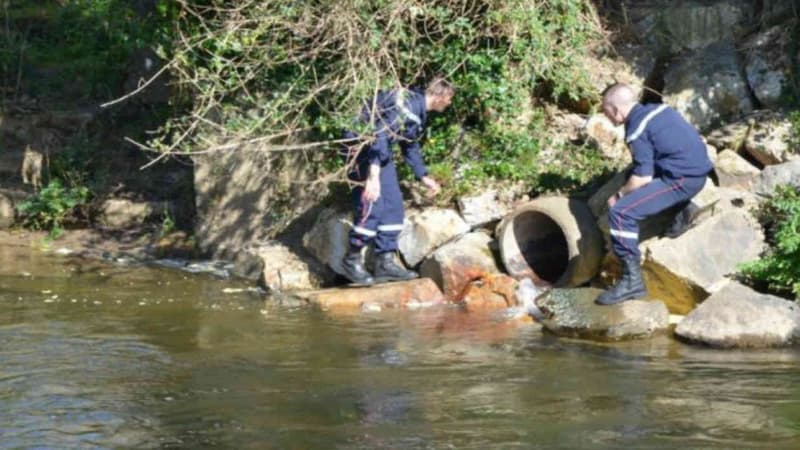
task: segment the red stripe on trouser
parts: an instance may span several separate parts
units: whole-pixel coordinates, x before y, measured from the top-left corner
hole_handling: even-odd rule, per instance
[[[668,189],[664,189],[651,194],[633,203],[619,212],[619,214],[623,214],[627,211],[645,201],[649,200],[665,193],[668,193],[677,190],[682,184],[684,179],[682,176],[675,185],[672,186]],[[619,239],[623,246],[633,253],[633,251],[626,243],[624,239]],[[617,227],[618,231],[623,231],[621,225],[618,220],[618,222],[614,224]],[[638,242],[638,232],[637,234],[637,244]]]

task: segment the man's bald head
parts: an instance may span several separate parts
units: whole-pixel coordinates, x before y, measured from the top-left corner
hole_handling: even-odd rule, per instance
[[[613,85],[604,91],[603,96],[602,108],[605,115],[616,125],[620,125],[625,122],[628,114],[637,101],[636,95],[633,89],[628,85],[621,83]]]

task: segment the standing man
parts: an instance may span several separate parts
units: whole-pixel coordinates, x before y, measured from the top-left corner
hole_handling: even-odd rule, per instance
[[[429,175],[420,152],[420,143],[428,111],[442,112],[450,105],[455,90],[451,84],[442,78],[436,78],[430,82],[425,91],[401,88],[380,92],[361,110],[360,121],[375,128],[370,140],[347,147],[343,152],[348,171],[348,177],[355,185],[351,193],[355,209],[354,224],[349,236],[349,249],[342,263],[343,274],[354,283],[371,284],[377,281],[404,280],[415,278],[419,275],[397,264],[395,260],[395,254],[398,247],[398,237],[403,227],[404,212],[402,196],[392,156],[393,143],[399,143],[406,163],[411,167],[416,178],[426,186],[429,195],[433,196],[441,190],[439,184]],[[361,249],[371,241],[375,242],[376,260],[374,266],[374,277],[364,268]],[[344,138],[357,140],[360,136],[352,131],[347,131]]]
[[[632,173],[621,190],[608,199],[609,210],[608,217],[613,252],[622,261],[622,278],[612,287],[595,299],[597,304],[610,305],[646,296],[647,292],[641,276],[639,241],[639,221],[675,205],[688,205],[691,198],[701,191],[712,168],[705,146],[697,130],[676,111],[665,104],[638,104],[633,90],[625,84],[615,84],[604,92],[602,107],[604,114],[616,125],[625,124],[626,141],[632,152],[633,166]]]

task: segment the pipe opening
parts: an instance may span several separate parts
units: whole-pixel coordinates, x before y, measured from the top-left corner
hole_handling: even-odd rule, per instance
[[[526,211],[517,215],[513,220],[513,234],[522,257],[533,272],[534,276],[542,281],[552,284],[556,283],[567,270],[569,261],[569,252],[567,240],[565,234],[559,225],[546,214],[536,211]]]

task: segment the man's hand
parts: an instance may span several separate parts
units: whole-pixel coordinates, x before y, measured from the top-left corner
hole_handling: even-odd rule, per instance
[[[436,196],[441,190],[441,186],[432,178],[428,176],[426,176],[421,179],[422,183],[426,186],[427,190],[427,196],[432,197]]]
[[[375,202],[379,198],[381,193],[380,178],[380,166],[376,164],[370,166],[369,173],[365,183],[363,199],[368,202]]]
[[[620,194],[617,192],[610,197],[608,198],[607,203],[609,208],[612,208],[616,203],[620,197]]]

